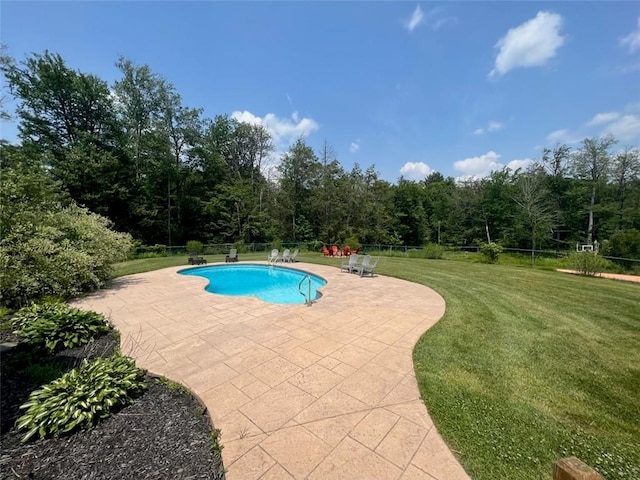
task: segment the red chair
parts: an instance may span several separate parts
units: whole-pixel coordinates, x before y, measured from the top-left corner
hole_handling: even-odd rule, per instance
[[[350,253],[354,254],[358,254],[360,250],[360,247],[359,247],[355,249]]]
[[[339,249],[338,249],[337,245],[333,245],[332,248],[331,252],[332,256],[338,256]]]
[[[324,244],[322,247],[322,251],[324,256],[330,256],[331,254],[330,252]]]
[[[343,246],[342,255],[343,257],[347,257],[350,256],[351,252],[351,250],[349,246],[347,244],[344,248]]]

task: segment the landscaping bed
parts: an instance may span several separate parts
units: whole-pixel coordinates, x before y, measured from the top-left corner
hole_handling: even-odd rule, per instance
[[[118,340],[112,332],[99,337],[89,345],[62,351],[50,356],[38,355],[22,344],[2,354],[0,365],[2,390],[1,401],[0,439],[2,446],[0,468],[2,480],[23,478],[44,479],[224,479],[218,444],[203,408],[186,390],[171,382],[146,376],[148,388],[135,402],[100,422],[91,430],[81,430],[66,436],[20,442],[25,432],[15,430],[15,421],[24,412],[19,409],[33,390],[81,364],[82,360],[110,356],[117,348]],[[7,341],[13,338],[4,332],[0,341]]]

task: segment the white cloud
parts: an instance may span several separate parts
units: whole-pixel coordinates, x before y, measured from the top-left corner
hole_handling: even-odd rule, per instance
[[[353,153],[357,152],[360,148],[360,147],[359,143],[355,142],[351,142],[349,149],[351,153]]]
[[[411,16],[405,23],[405,28],[411,33],[417,26],[421,24],[424,18],[423,12],[419,5],[417,5]]]
[[[620,40],[620,45],[624,47],[624,46],[628,47],[629,52],[632,53],[638,49],[640,49],[640,17],[638,17],[637,24],[637,28],[628,35]]]
[[[619,118],[605,127],[602,134],[611,134],[618,140],[622,142],[630,142],[640,139],[640,115],[625,115]]]
[[[519,169],[525,170],[535,161],[531,159],[516,159],[511,161],[506,165],[510,170],[515,171]]]
[[[620,114],[616,112],[607,112],[605,113],[599,113],[594,116],[587,124],[587,126],[591,126],[598,125],[610,122],[619,118]]]
[[[468,158],[454,162],[454,169],[463,173],[464,175],[460,179],[480,178],[488,175],[491,171],[503,169],[503,165],[499,161],[500,155],[493,151],[490,151],[485,154],[475,157]]]
[[[486,127],[480,127],[475,130],[474,130],[473,134],[476,135],[481,135],[485,133],[486,132],[493,132],[501,130],[505,127],[502,123],[495,121],[490,121]]]
[[[421,180],[428,176],[433,171],[426,163],[422,162],[406,162],[400,170],[400,173],[405,177],[412,180]]]
[[[489,131],[498,131],[503,129],[504,128],[503,124],[499,122],[491,121],[488,126],[487,129]]]
[[[490,72],[490,77],[502,75],[515,68],[541,66],[556,55],[557,50],[563,45],[565,38],[558,33],[562,24],[562,17],[556,13],[539,11],[535,17],[516,27],[509,30],[497,43],[494,48],[499,48],[499,52],[496,58],[494,69]]]
[[[576,135],[571,133],[568,129],[560,129],[552,132],[548,134],[546,138],[549,142],[566,143],[573,143],[577,142]]]
[[[241,122],[252,124],[256,124],[264,126],[271,136],[276,146],[277,147],[290,142],[301,136],[307,136],[311,133],[319,129],[319,124],[314,120],[310,118],[304,118],[300,119],[297,112],[292,113],[291,119],[278,117],[272,113],[268,113],[263,117],[256,116],[250,112],[246,111],[235,111],[231,114],[231,118]]]

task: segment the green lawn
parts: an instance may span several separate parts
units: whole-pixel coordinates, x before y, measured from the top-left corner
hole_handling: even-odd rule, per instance
[[[381,259],[377,272],[430,286],[446,298],[446,316],[420,339],[414,351],[414,364],[421,392],[436,425],[474,480],[517,479],[550,479],[553,461],[566,456],[575,455],[600,471],[608,479],[640,479],[640,285],[505,265],[490,265],[461,261],[409,259],[396,257]],[[119,273],[147,270],[186,263],[186,256],[128,262],[117,267]],[[316,254],[302,254],[300,260],[339,266],[339,260],[324,258]],[[262,259],[263,255],[243,255],[241,259]],[[209,261],[222,261],[224,256],[212,256]]]

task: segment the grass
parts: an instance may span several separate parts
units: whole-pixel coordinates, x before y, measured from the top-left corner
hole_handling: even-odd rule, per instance
[[[582,277],[504,264],[488,265],[469,258],[464,261],[411,259],[396,257],[381,259],[377,272],[433,287],[445,298],[447,305],[445,316],[420,339],[414,350],[414,364],[420,391],[441,434],[460,458],[467,471],[475,480],[512,479],[550,479],[553,461],[574,454],[609,479],[640,479],[640,285],[589,277]],[[141,271],[186,263],[186,256],[129,262],[117,267],[118,272]],[[341,261],[313,253],[300,255],[300,260],[337,266]],[[242,260],[262,260],[263,254],[243,255]],[[209,257],[209,261],[224,261],[223,255]]]

